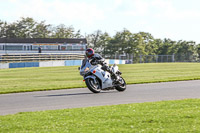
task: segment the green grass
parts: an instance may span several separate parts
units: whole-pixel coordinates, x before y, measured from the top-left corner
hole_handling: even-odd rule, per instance
[[[85,85],[83,81],[82,82],[82,78],[79,74],[78,67],[76,66],[77,67],[72,66],[74,67],[55,67],[27,68],[22,68],[8,69],[0,70],[0,93],[21,92],[31,91],[46,90],[63,89],[67,88],[84,87]]]
[[[25,132],[38,132],[54,132],[87,133],[93,132],[106,133],[110,133],[114,132],[118,133],[123,132],[128,132],[132,133],[137,132],[153,133],[157,132],[168,133],[187,133],[192,132],[196,133],[200,132],[200,99],[188,99],[186,100],[172,101],[168,101],[145,103],[141,103],[120,105],[108,106],[94,107],[71,109],[58,110],[50,111],[45,111],[33,112],[19,113],[14,115],[0,116],[0,130],[2,133],[11,132],[18,132],[16,133]]]
[[[146,64],[141,64],[121,65],[120,67],[120,71],[121,69],[123,73],[122,77],[123,76],[128,84],[148,83],[159,82],[177,81],[186,80],[199,80],[200,78],[200,63],[157,63],[159,64],[153,63],[150,63]]]
[[[83,78],[79,75],[78,66],[64,66],[66,67],[62,67],[28,68],[3,69],[0,70],[0,94],[6,93],[21,92],[33,91],[46,90],[63,89],[72,88],[77,88],[86,87],[84,82],[82,80]],[[123,74],[122,75],[128,84],[148,83],[157,82],[177,81],[182,80],[191,80],[200,79],[200,63],[157,63],[159,64],[153,63],[147,64],[138,64],[122,65],[118,65]]]

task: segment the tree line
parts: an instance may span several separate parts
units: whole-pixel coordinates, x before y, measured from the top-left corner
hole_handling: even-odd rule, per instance
[[[16,21],[17,22],[9,23],[0,20],[0,38],[86,38],[88,42],[88,47],[93,48],[96,52],[101,54],[107,58],[118,58],[121,54],[121,57],[132,57],[134,60],[134,62],[139,62],[139,58],[136,57],[141,57],[141,55],[174,55],[176,61],[200,61],[200,44],[196,44],[196,42],[192,41],[187,41],[183,40],[175,41],[168,38],[161,39],[155,38],[149,33],[145,32],[133,33],[126,29],[116,32],[115,36],[110,36],[109,33],[98,30],[94,32],[89,34],[81,35],[81,31],[79,30],[76,31],[73,26],[66,26],[62,24],[55,26],[48,24],[44,21],[38,22],[29,17],[25,18],[23,17]]]
[[[117,32],[112,38],[107,32],[103,33],[99,30],[96,32],[92,34],[88,35],[89,45],[94,48],[97,52],[109,58],[116,58],[116,55],[123,55],[126,57],[133,57],[130,59],[134,59],[134,62],[139,62],[140,59],[141,61],[141,55],[143,56],[142,60],[146,60],[144,55],[151,55],[149,60],[153,60],[154,55],[173,55],[175,61],[184,62],[196,62],[200,60],[200,44],[197,44],[193,41],[187,41],[183,40],[175,41],[168,38],[162,39],[164,40],[160,39],[154,38],[151,34],[146,32],[132,33],[129,30],[125,29],[119,32]]]
[[[68,27],[63,24],[57,25],[59,26],[54,26],[50,24],[46,24],[45,21],[38,22],[36,21],[32,18],[29,17],[25,18],[23,17],[21,18],[15,22],[11,23],[7,23],[6,21],[1,21],[0,19],[0,38],[80,38],[84,37],[80,34],[80,30],[76,31],[75,30],[72,25]]]

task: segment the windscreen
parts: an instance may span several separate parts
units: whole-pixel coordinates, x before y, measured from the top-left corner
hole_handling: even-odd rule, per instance
[[[82,69],[88,67],[92,66],[91,65],[87,59],[84,59],[82,62],[81,70]]]

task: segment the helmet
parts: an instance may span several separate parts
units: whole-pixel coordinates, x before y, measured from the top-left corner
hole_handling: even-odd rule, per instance
[[[94,54],[94,50],[92,48],[88,48],[85,53],[88,58],[91,58]]]

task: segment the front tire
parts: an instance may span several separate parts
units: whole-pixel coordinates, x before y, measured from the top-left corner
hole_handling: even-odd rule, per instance
[[[116,91],[117,89],[120,93],[121,92],[126,90],[126,84],[125,80],[121,77],[120,78],[121,82],[122,83],[116,86]]]
[[[85,80],[86,86],[87,84],[88,89],[94,93],[99,93],[101,91],[100,86],[100,82],[98,80],[90,78],[89,78]],[[95,84],[95,82],[96,82],[96,83]]]

